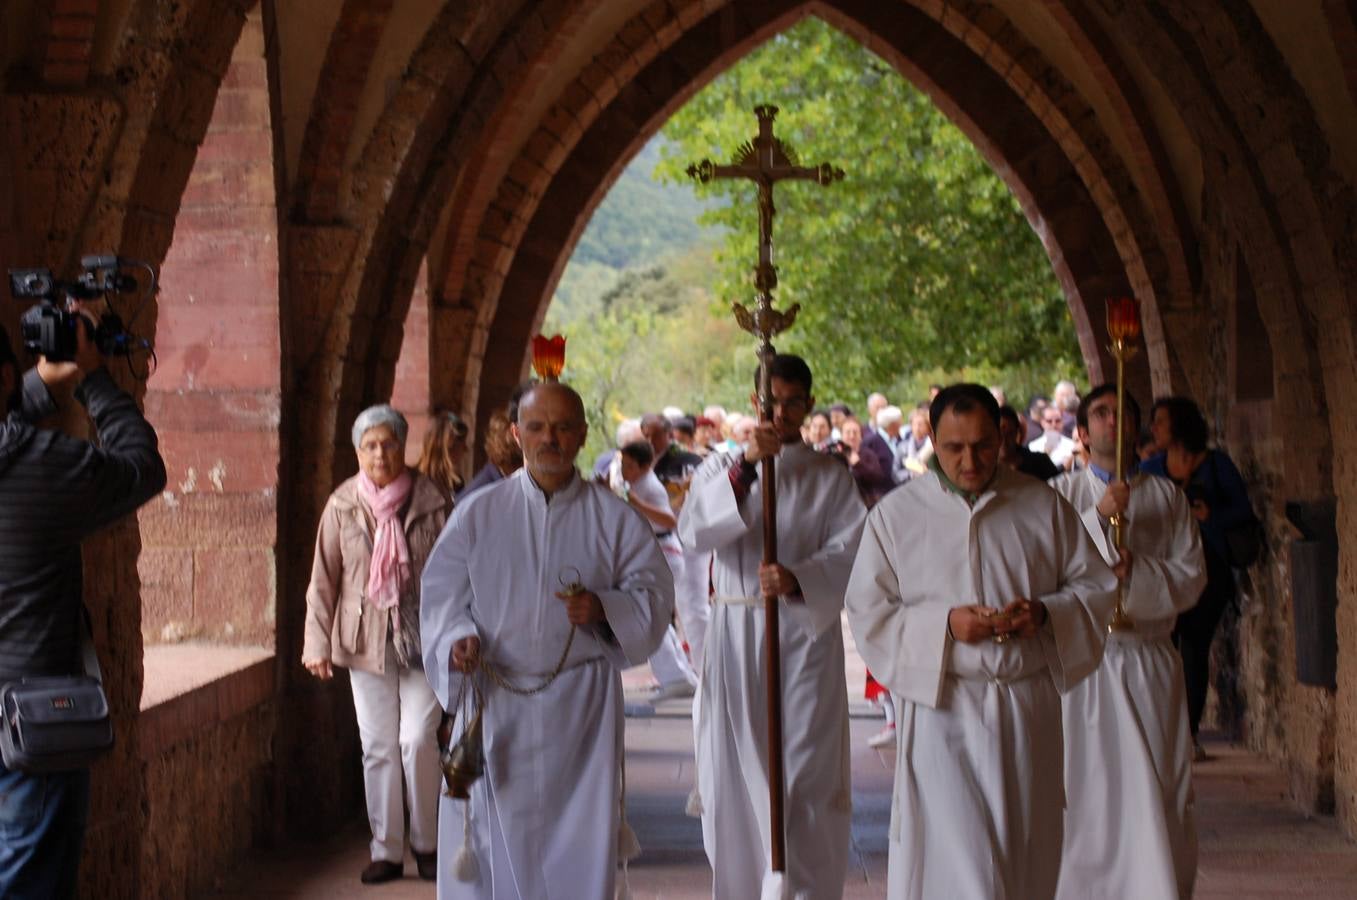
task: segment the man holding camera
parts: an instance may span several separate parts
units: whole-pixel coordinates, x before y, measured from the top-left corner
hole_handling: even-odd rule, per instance
[[[0,684],[34,677],[82,674],[82,641],[86,634],[82,606],[81,541],[145,503],[163,489],[167,477],[155,434],[130,396],[115,385],[85,327],[74,327],[75,350],[70,361],[55,361],[41,355],[37,366],[22,376],[7,335],[0,328],[0,392],[6,417],[0,424]],[[0,766],[0,897],[49,898],[73,896],[89,803],[89,769],[34,774]],[[58,409],[54,397],[72,392],[88,411],[100,445],[35,426]]]

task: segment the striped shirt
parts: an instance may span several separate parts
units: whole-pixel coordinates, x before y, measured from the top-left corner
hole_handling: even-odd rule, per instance
[[[55,403],[34,369],[24,375],[22,404],[0,426],[0,682],[25,676],[79,673],[80,664],[82,583],[81,541],[144,503],[163,489],[167,477],[155,434],[130,396],[118,388],[103,368],[88,374],[76,393],[93,421],[101,446],[54,431],[36,428],[34,423],[55,411]]]

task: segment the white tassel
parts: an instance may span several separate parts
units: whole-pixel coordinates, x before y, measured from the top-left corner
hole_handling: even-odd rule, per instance
[[[454,861],[453,872],[457,880],[468,883],[476,881],[479,877],[479,866],[475,855],[471,853],[468,847],[463,846],[457,854]]]
[[[457,880],[463,882],[473,882],[479,880],[479,869],[478,860],[470,848],[471,840],[471,830],[470,799],[464,802],[464,841],[454,860],[453,873]]]
[[[792,900],[786,885],[784,874],[770,869],[766,872],[762,883],[761,900]]]
[[[640,855],[641,849],[639,840],[626,818],[625,798],[626,794],[626,777],[625,756],[623,756],[619,768],[620,785],[619,808],[619,822],[617,836],[618,858],[621,865],[621,877],[615,889],[615,900],[631,900],[628,873],[628,862]]]
[[[627,821],[623,819],[620,824],[618,832],[618,849],[619,859],[627,863],[640,855],[641,847],[634,831]]]
[[[704,813],[704,808],[700,792],[696,784],[688,795],[685,807],[685,814],[690,817],[695,818],[701,818]]]

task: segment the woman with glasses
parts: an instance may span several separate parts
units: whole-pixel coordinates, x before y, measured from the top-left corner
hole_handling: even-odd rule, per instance
[[[419,626],[421,572],[451,509],[448,495],[430,479],[404,465],[408,423],[397,410],[383,404],[363,411],[352,426],[352,438],[360,471],[333,491],[322,514],[307,602],[302,663],[315,677],[328,681],[335,666],[348,668],[363,753],[364,779],[371,833],[371,862],[360,875],[365,885],[400,879],[404,870],[406,810],[409,815],[409,843],[421,879],[436,879],[437,817],[440,771],[435,733],[442,709],[423,672]]]

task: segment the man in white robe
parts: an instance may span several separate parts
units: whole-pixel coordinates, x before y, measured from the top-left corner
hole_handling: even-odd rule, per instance
[[[1090,451],[1090,467],[1060,476],[1050,484],[1075,507],[1098,548],[1124,585],[1123,608],[1134,623],[1134,631],[1111,631],[1100,668],[1063,698],[1067,805],[1059,893],[1061,900],[1108,897],[1187,898],[1192,895],[1198,858],[1191,779],[1192,748],[1181,660],[1170,638],[1177,616],[1196,604],[1207,579],[1199,533],[1186,497],[1171,481],[1143,473],[1115,483],[1117,388],[1109,383],[1092,389],[1077,411],[1080,438]],[[1124,416],[1126,459],[1131,460],[1133,437],[1139,430],[1139,409],[1128,394]],[[1117,554],[1108,517],[1124,513],[1124,552]]]
[[[1000,409],[989,391],[981,385],[955,385],[940,392],[930,408],[935,451],[929,472],[886,496],[869,514],[847,592],[848,618],[864,661],[897,700],[897,758],[890,830],[887,896],[893,900],[1050,900],[1055,894],[1060,862],[1063,796],[1060,692],[1065,692],[1097,667],[1116,582],[1070,505],[1042,483],[998,466]]]
[[[479,672],[485,695],[483,726],[485,770],[465,802],[443,796],[440,808],[438,897],[442,900],[543,900],[547,898],[612,898],[622,811],[623,702],[620,669],[645,662],[663,637],[674,609],[671,573],[646,521],[604,487],[580,478],[573,463],[587,433],[579,395],[559,384],[535,386],[522,397],[514,433],[524,452],[525,468],[457,507],[426,565],[422,581],[421,627],[426,673],[444,708],[454,705],[462,677],[482,664],[522,690],[550,684],[535,694],[513,693]],[[458,709],[458,731],[466,718]],[[573,582],[584,590],[565,590]]]
[[[714,606],[695,711],[698,787],[705,850],[713,869],[714,900],[747,900],[771,894],[817,900],[841,896],[848,861],[851,802],[847,700],[840,612],[865,510],[846,465],[801,443],[800,426],[813,404],[810,370],[798,356],[778,355],[771,364],[774,421],[758,426],[744,451],[710,456],[696,475],[678,524],[683,545],[700,553],[713,552]],[[765,653],[764,593],[780,596],[779,637],[782,657],[785,877],[771,875]],[[776,455],[778,564],[763,566],[762,488],[757,462]]]

